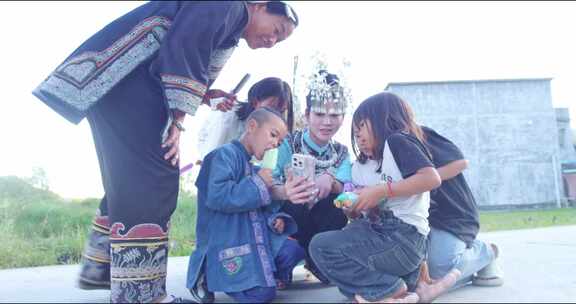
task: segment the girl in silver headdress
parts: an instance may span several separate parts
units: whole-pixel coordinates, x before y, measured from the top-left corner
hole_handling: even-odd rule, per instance
[[[314,235],[320,232],[339,229],[345,226],[347,222],[347,218],[340,209],[335,208],[333,201],[338,194],[342,192],[343,185],[351,180],[351,164],[347,147],[333,140],[333,137],[342,125],[347,103],[346,95],[337,76],[321,70],[309,85],[309,92],[306,98],[305,118],[308,126],[303,130],[294,132],[286,138],[278,150],[278,160],[273,174],[278,184],[273,190],[273,196],[285,199],[282,209],[296,220],[298,227],[298,232],[293,236],[307,252],[308,244]],[[290,167],[290,161],[294,153],[309,155],[315,157],[315,175],[312,182],[299,177],[293,177],[286,169]],[[324,283],[329,283],[318,270],[306,252],[306,262],[305,267]]]

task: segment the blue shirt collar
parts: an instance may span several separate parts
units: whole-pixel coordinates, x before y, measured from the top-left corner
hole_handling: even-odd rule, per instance
[[[327,144],[323,146],[322,147],[315,143],[313,139],[310,136],[309,130],[307,127],[304,131],[303,136],[303,138],[307,145],[320,154],[324,153],[328,148],[329,146],[329,144]]]
[[[235,139],[236,140],[231,141],[231,142],[241,153],[245,158],[248,161],[250,161],[252,157],[244,146],[240,141]]]

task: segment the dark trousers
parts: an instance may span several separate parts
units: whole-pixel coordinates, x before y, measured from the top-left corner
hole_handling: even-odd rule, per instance
[[[84,251],[80,276],[80,282],[96,285],[111,285],[111,302],[150,302],[166,295],[165,283],[168,252],[168,231],[170,218],[176,207],[179,188],[179,169],[162,158],[167,149],[161,148],[161,134],[167,120],[167,111],[160,91],[153,91],[157,85],[152,79],[144,78],[136,81],[125,80],[122,86],[111,91],[109,96],[91,109],[88,119],[92,132],[101,171],[105,194],[93,223],[92,230]],[[147,69],[147,65],[143,65],[134,72],[145,74],[141,69]],[[133,96],[137,89],[141,94]]]
[[[405,284],[410,292],[415,290],[420,271],[420,267],[426,252],[426,236],[419,233],[416,227],[403,222],[390,213],[385,215],[380,223],[376,224],[363,219],[354,220],[342,230],[322,233],[315,236],[310,245],[310,250],[312,257],[323,274],[338,287],[340,292],[349,298],[359,294],[368,301],[378,301],[390,296]]]
[[[283,244],[275,258],[276,271],[275,274],[276,279],[285,283],[290,283],[292,279],[292,272],[295,267],[304,257],[304,250],[296,241],[287,239]],[[273,300],[276,295],[276,287],[255,287],[250,289],[238,292],[230,292],[226,294],[231,297],[236,301],[242,303],[267,303]]]
[[[336,230],[340,230],[347,224],[348,220],[342,211],[334,206],[333,201],[339,194],[330,194],[330,195],[316,203],[313,208],[309,209],[305,204],[293,204],[287,200],[283,205],[282,211],[293,217],[296,222],[298,227],[298,231],[292,235],[306,251],[306,259],[307,267],[311,267],[315,268],[314,262],[310,259],[309,250],[309,245],[313,236],[321,232]]]

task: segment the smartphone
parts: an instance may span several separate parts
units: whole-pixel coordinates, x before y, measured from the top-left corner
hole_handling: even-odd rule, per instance
[[[316,160],[313,156],[302,154],[296,153],[292,155],[291,162],[291,171],[294,176],[302,176],[311,181],[313,181],[315,176],[315,172]]]
[[[251,74],[247,73],[244,76],[236,86],[230,92],[230,94],[236,95],[243,87],[249,79]],[[223,96],[219,98],[212,99],[211,98],[210,103],[212,110],[216,110],[218,105],[226,100]]]

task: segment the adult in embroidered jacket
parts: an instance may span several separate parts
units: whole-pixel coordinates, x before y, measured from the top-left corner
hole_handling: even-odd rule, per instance
[[[167,300],[165,285],[169,220],[176,206],[179,183],[179,138],[185,113],[194,115],[199,105],[208,101],[210,96],[227,95],[230,104],[235,97],[218,90],[209,89],[241,38],[253,49],[273,46],[290,35],[298,23],[297,17],[291,8],[282,2],[208,1],[152,1],[144,4],[107,25],[83,43],[34,90],[33,94],[66,119],[77,124],[86,116],[91,127],[101,170],[105,193],[93,224],[93,228],[83,256],[79,285],[84,289],[111,288],[111,302],[147,302]]]

